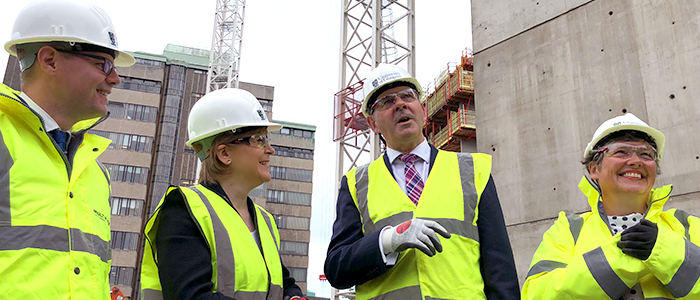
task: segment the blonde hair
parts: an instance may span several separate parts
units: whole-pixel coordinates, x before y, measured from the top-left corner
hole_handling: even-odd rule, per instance
[[[237,139],[253,135],[254,134],[261,129],[265,129],[267,127],[248,127],[235,134],[233,132],[229,131],[224,132],[215,137],[208,152],[209,156],[205,159],[202,162],[198,183],[202,183],[206,182],[211,183],[219,183],[219,179],[224,175],[231,166],[223,163],[216,154],[217,150],[219,146],[233,143]],[[203,147],[201,143],[197,142],[192,145],[196,152],[201,151]]]

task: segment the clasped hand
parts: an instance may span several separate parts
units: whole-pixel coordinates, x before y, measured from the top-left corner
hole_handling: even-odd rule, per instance
[[[415,248],[432,257],[438,252],[442,252],[443,249],[440,240],[437,235],[438,234],[446,238],[450,238],[450,233],[441,225],[434,221],[419,219],[412,219],[401,224],[395,227],[391,227],[383,231],[380,239],[385,250],[390,250],[387,252],[399,252],[411,248]]]

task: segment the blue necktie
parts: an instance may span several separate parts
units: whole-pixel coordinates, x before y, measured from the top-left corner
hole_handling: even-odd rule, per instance
[[[52,137],[62,151],[65,152],[66,144],[67,137],[68,133],[60,130],[56,129],[49,132]]]

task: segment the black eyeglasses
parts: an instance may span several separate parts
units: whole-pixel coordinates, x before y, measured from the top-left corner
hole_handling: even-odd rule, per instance
[[[101,65],[101,69],[105,74],[106,75],[110,75],[112,71],[117,69],[114,66],[114,62],[104,57],[77,52],[57,49],[55,49],[59,52],[66,53],[79,56],[95,59],[100,60],[102,61]]]

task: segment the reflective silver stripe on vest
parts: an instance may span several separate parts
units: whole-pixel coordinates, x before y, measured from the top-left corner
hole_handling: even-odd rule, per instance
[[[414,300],[423,300],[422,296],[420,286],[410,286],[388,292],[384,294],[368,299],[370,300],[380,300],[391,299]],[[425,297],[429,300],[430,298]]]
[[[677,209],[674,213],[674,215],[681,223],[684,227],[685,231],[685,236],[687,240],[690,240],[689,229],[690,226],[688,221],[689,215],[688,213],[682,210]]]
[[[151,289],[142,289],[141,292],[141,299],[144,300],[148,300],[163,299],[162,291]]]
[[[688,240],[685,240],[685,257],[683,262],[674,275],[670,282],[665,285],[671,294],[676,298],[681,298],[687,296],[696,284],[700,275],[700,247],[692,243]]]
[[[69,238],[69,230],[61,228],[45,225],[38,225],[36,226],[0,226],[0,250],[18,250],[30,248],[68,252],[71,250],[85,252],[96,255],[104,262],[108,262],[111,258],[111,248],[109,242],[103,240],[96,235],[85,233],[78,229],[71,228]]]
[[[10,170],[14,163],[7,147],[5,144],[4,139],[0,131],[0,226],[10,226],[11,224],[10,188]]]
[[[550,272],[558,268],[565,268],[569,265],[568,264],[560,262],[548,260],[541,260],[536,263],[536,264],[532,266],[526,276],[527,279],[531,276],[539,274],[543,272]]]
[[[75,228],[71,228],[70,233],[71,249],[75,251],[79,251],[86,252],[97,255],[104,262],[108,262],[111,258],[111,246],[109,242],[103,240],[98,236],[93,234],[85,233],[80,230]]]
[[[593,277],[604,292],[612,299],[616,299],[622,295],[630,289],[620,278],[614,271],[607,260],[601,247],[595,249],[585,253],[583,255],[584,260]]]
[[[190,189],[197,193],[206,207],[211,218],[216,246],[217,266],[217,292],[229,297],[234,297],[235,289],[235,264],[232,247],[228,232],[215,211],[207,197],[202,192],[196,188],[190,186]]]
[[[673,300],[673,299],[662,297],[657,297],[653,298],[644,298],[647,300]]]
[[[260,208],[258,208],[259,211],[266,223],[272,237],[272,239],[279,253],[279,247],[276,240],[274,230],[270,219],[267,213],[266,213]]]
[[[269,293],[267,292],[237,291],[234,295],[235,300],[277,300],[283,298],[283,291],[281,286],[276,285],[271,288]]]
[[[473,160],[471,155],[458,153],[457,155],[462,186],[464,206],[464,221],[460,221],[455,219],[441,218],[421,218],[423,219],[436,221],[446,228],[450,233],[459,235],[479,242],[478,230],[473,222],[478,201],[474,180],[474,175]],[[375,224],[370,217],[367,207],[368,203],[367,195],[369,182],[368,171],[369,165],[364,165],[357,168],[355,173],[356,181],[356,195],[358,203],[358,207],[362,217],[363,228],[365,235],[380,230],[386,226],[394,226],[413,218],[413,212],[402,212],[378,221]]]
[[[577,214],[567,213],[566,216],[568,220],[570,229],[574,242],[575,245],[576,243],[578,238],[584,221],[582,217]]]

